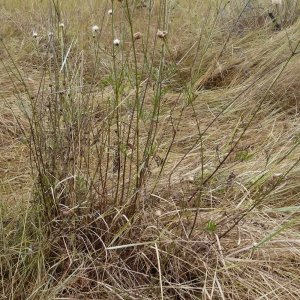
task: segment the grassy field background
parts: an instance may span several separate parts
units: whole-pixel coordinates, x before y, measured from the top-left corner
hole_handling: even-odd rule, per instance
[[[81,1],[34,1],[2,0],[0,6],[0,159],[0,299],[262,299],[298,299],[300,291],[300,184],[300,129],[298,101],[300,97],[300,61],[299,0],[275,1],[252,0],[214,1],[165,0]]]

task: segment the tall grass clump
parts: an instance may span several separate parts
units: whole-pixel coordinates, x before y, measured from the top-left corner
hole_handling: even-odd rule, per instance
[[[298,0],[268,6],[262,1],[215,1],[211,3],[184,1],[90,1],[83,4],[73,0],[66,3],[62,1],[33,2],[29,8],[28,18],[20,18],[25,12],[16,1],[2,3],[3,17],[13,21],[1,38],[3,81],[8,90],[1,95],[5,112],[0,120],[3,125],[3,140],[23,167],[18,169],[11,158],[1,186],[1,195],[11,202],[1,201],[1,294],[8,299],[282,299],[296,299],[299,292],[299,272],[295,266],[299,258],[299,208],[297,204],[299,192],[299,127],[297,123],[299,87],[297,74],[300,37],[295,16],[290,14],[291,7],[299,9]],[[19,179],[18,171],[26,174],[26,193],[18,196],[14,185]],[[270,11],[276,18],[276,23],[269,15]]]

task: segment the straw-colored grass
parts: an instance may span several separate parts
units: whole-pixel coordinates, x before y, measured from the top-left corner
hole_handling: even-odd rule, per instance
[[[0,3],[0,18],[3,25],[0,29],[0,244],[0,298],[7,299],[297,299],[300,291],[299,250],[300,242],[299,187],[300,171],[299,156],[300,132],[298,100],[300,96],[299,67],[299,1],[286,0],[282,5],[272,5],[267,1],[151,1],[33,1],[26,3],[15,0]],[[167,32],[165,37],[157,36],[158,29]],[[277,17],[277,23],[272,22],[269,11]],[[142,33],[142,39],[136,39],[136,32]],[[115,39],[121,40],[119,45],[112,44]],[[275,29],[278,22],[283,30]]]

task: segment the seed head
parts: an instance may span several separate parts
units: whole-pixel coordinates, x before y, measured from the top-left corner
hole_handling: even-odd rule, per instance
[[[37,38],[38,35],[36,31],[33,31],[33,37],[36,38]]]
[[[141,32],[136,32],[135,34],[134,32],[133,38],[134,36],[134,40],[138,40],[142,38],[142,36],[143,36]]]
[[[108,12],[109,15],[112,15],[113,11],[112,9],[109,9]]]
[[[120,40],[119,39],[115,39],[113,42],[115,46],[119,46],[120,42]]]
[[[64,28],[64,23],[60,23],[59,26],[59,27]]]
[[[189,183],[194,183],[194,181],[195,181],[193,176],[189,176],[191,177],[187,177],[189,178],[187,179]]]
[[[161,209],[159,209],[155,211],[155,215],[158,217],[162,215],[162,213]]]
[[[54,36],[52,35],[54,35],[52,31],[51,30],[48,34],[50,38]]]
[[[162,38],[162,39],[166,37],[168,33],[167,31],[162,31],[158,29],[157,33],[157,37]]]

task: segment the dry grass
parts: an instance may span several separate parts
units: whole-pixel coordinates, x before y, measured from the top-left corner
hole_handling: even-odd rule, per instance
[[[299,161],[299,58],[298,1],[288,1],[279,7],[267,6],[264,1],[216,1],[210,6],[199,1],[104,1],[100,4],[92,1],[83,4],[52,1],[22,5],[15,0],[2,2],[0,6],[1,31],[0,104],[0,166],[1,186],[0,265],[1,283],[0,298],[9,299],[298,299],[300,282],[299,263],[299,191],[300,168]],[[267,14],[271,10],[278,18],[283,30],[277,31]],[[157,29],[169,31],[163,40],[156,36]],[[133,41],[134,32],[142,32],[142,39]],[[121,40],[119,47],[111,45],[114,37]],[[47,35],[51,28],[54,34],[53,39]],[[113,4],[113,17],[107,13]],[[93,33],[92,25],[98,25],[99,29]],[[33,29],[39,34],[35,39],[32,35]]]

